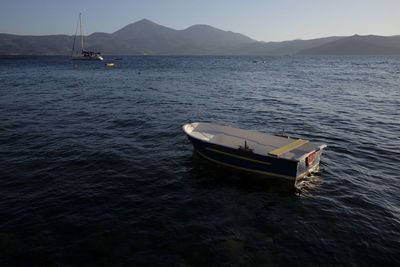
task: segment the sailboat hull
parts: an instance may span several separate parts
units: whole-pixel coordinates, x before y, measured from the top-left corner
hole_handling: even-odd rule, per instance
[[[100,55],[84,56],[86,55],[77,55],[72,57],[72,60],[103,60],[103,57]]]

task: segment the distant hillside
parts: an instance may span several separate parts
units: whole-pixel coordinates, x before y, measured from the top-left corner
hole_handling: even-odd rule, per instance
[[[65,35],[58,35],[36,36],[23,36],[8,34],[0,34],[0,55],[62,55],[71,54],[71,52],[73,41],[73,37]]]
[[[379,36],[360,36],[356,35],[348,37],[331,37],[308,40],[298,40],[279,42],[259,42],[241,34],[222,30],[206,25],[195,25],[183,30],[177,30],[166,27],[144,19],[130,24],[111,34],[99,32],[84,37],[85,49],[93,51],[98,51],[105,55],[240,55],[316,55],[320,54],[331,55],[371,55],[386,54],[400,55],[400,36],[385,37]],[[0,34],[0,55],[70,55],[75,36],[61,35],[33,36],[24,36],[8,34]]]
[[[240,48],[240,51],[235,51],[239,54],[242,53],[250,55],[295,55],[302,54],[302,50],[313,49],[311,48],[316,47],[344,38],[342,37],[328,37],[326,38],[321,38],[309,40],[298,40],[278,42],[258,42],[249,44]]]
[[[400,54],[400,36],[385,37],[372,35],[366,36],[353,35],[355,36],[341,38],[337,40],[314,47],[300,51],[299,54],[314,55],[318,54],[331,55],[396,55]]]

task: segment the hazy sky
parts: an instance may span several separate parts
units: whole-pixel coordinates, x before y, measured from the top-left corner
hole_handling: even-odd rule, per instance
[[[125,26],[138,20],[145,18],[162,25],[175,29],[181,30],[195,24],[207,24],[223,30],[228,30],[244,34],[256,40],[269,41],[278,41],[298,39],[308,39],[331,36],[347,36],[355,34],[365,35],[370,34],[389,36],[388,35],[400,35],[400,0],[141,0],[21,0],[0,0],[0,33],[11,33],[25,35],[65,34],[74,35],[79,12],[83,12],[83,19],[84,33],[103,32],[112,33]]]

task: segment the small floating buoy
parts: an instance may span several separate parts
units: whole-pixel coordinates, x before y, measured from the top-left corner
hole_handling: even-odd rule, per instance
[[[114,66],[114,63],[105,63],[105,66]]]

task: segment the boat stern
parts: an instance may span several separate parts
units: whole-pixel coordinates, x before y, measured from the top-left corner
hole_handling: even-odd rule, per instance
[[[299,161],[297,165],[296,181],[297,180],[298,180],[313,172],[318,170],[321,157],[323,150],[326,146],[327,145],[320,145],[317,149],[303,156]]]

